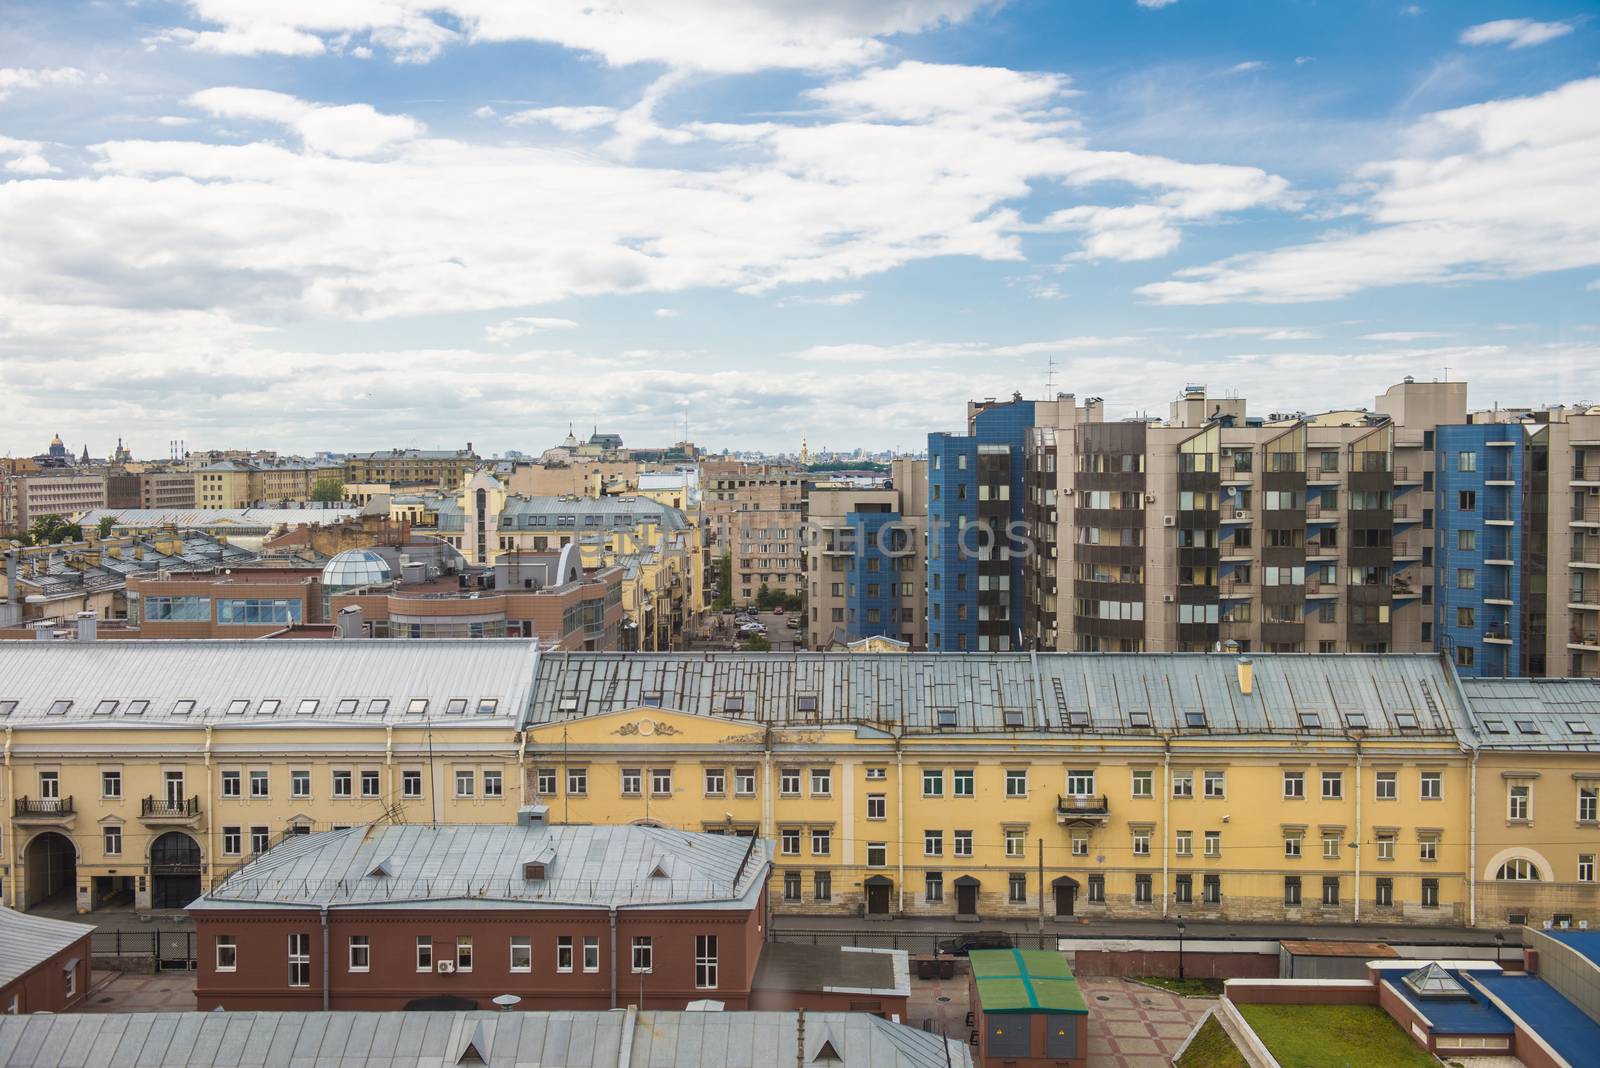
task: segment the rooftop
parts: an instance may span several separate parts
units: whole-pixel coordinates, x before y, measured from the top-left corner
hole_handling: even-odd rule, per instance
[[[93,728],[109,723],[153,726],[282,727],[428,724],[433,727],[519,724],[530,696],[537,644],[534,640],[369,640],[334,642],[310,640],[255,641],[245,640],[0,642],[0,723]]]
[[[1596,1049],[1600,1049],[1600,1025],[1540,978],[1525,975],[1503,974],[1477,976],[1474,981],[1502,1008],[1521,1021],[1571,1065],[1592,1064]]]
[[[1470,726],[1478,747],[1498,749],[1600,751],[1600,679],[1464,678],[1459,681],[1470,706]]]
[[[633,825],[535,825],[529,826],[467,825],[443,826],[385,825],[292,836],[246,865],[189,907],[203,910],[263,907],[350,908],[599,908],[748,909],[759,899],[768,864],[764,845],[753,839]]]
[[[1594,964],[1600,967],[1600,931],[1564,930],[1554,929],[1541,932],[1545,935],[1567,946]]]
[[[752,990],[800,991],[871,994],[908,997],[910,992],[909,955],[905,950],[878,948],[773,942],[765,944],[752,986]]]
[[[971,951],[969,959],[982,1010],[985,1014],[1008,1013],[1063,1013],[1087,1015],[1087,1005],[1062,953],[1045,950],[1000,949]]]
[[[19,913],[9,908],[0,908],[0,986],[11,982],[92,933],[95,928],[90,925]]]
[[[1387,988],[1431,1024],[1434,1033],[1452,1035],[1510,1035],[1515,1031],[1511,1021],[1464,977],[1499,973],[1491,963],[1486,969],[1466,971],[1446,967],[1437,962],[1429,962],[1420,966],[1415,960],[1381,968],[1381,980]]]
[[[180,509],[124,509],[98,508],[87,511],[79,518],[79,524],[89,529],[108,516],[114,517],[116,527],[126,529],[172,527],[208,530],[234,529],[239,532],[266,532],[280,526],[332,524],[342,519],[359,515],[360,508],[338,506],[308,508]]]
[[[55,1068],[63,1064],[156,1064],[202,1068],[268,1065],[360,1065],[366,1068],[415,1068],[483,1063],[493,1068],[558,1064],[567,1068],[723,1068],[760,1063],[775,1068],[823,1063],[852,1068],[972,1068],[971,1054],[961,1043],[865,1014],[806,1013],[802,1038],[798,1014],[774,1012],[637,1012],[630,1010],[606,1012],[256,1012],[33,1015],[0,1017],[0,1061],[17,1068]],[[829,1060],[823,1043],[831,1045],[836,1060]]]

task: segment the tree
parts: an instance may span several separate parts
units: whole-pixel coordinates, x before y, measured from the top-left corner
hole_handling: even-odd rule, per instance
[[[713,608],[718,611],[724,611],[732,607],[732,554],[724,554],[719,561],[718,568],[717,593],[713,602]]]
[[[311,493],[311,500],[315,502],[335,502],[342,501],[344,497],[344,484],[341,479],[332,477],[318,479]]]
[[[755,634],[746,639],[742,647],[742,651],[757,652],[765,652],[770,651],[772,647],[770,641],[764,636],[759,634]]]
[[[103,540],[109,538],[117,521],[117,517],[112,515],[102,516],[98,522],[97,527],[97,537]]]
[[[81,525],[69,523],[60,515],[45,515],[36,519],[31,526],[28,533],[30,543],[36,546],[83,540]]]

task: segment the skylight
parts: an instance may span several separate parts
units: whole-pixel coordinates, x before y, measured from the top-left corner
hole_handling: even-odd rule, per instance
[[[388,699],[380,698],[370,699],[367,709],[367,715],[386,715],[388,711],[390,703]]]
[[[302,699],[300,702],[296,712],[297,716],[313,716],[317,713],[320,703],[319,699]]]
[[[1201,711],[1190,711],[1185,714],[1185,721],[1187,726],[1193,728],[1207,728],[1207,721],[1205,713]]]
[[[1136,727],[1147,728],[1151,726],[1151,719],[1148,710],[1134,710],[1129,713],[1131,726]]]
[[[192,713],[196,704],[195,700],[191,699],[181,699],[175,702],[172,712],[174,716],[185,716]]]
[[[279,710],[281,703],[279,699],[266,699],[261,701],[256,710],[256,715],[275,715]]]
[[[463,698],[452,698],[447,701],[446,713],[449,715],[461,715],[465,713],[467,704],[467,700]]]
[[[1593,733],[1591,725],[1588,722],[1580,720],[1568,720],[1566,725],[1571,733],[1587,735]]]
[[[0,701],[0,716],[8,716],[12,714],[17,706],[18,702],[13,700]]]
[[[578,710],[579,704],[579,698],[575,695],[568,695],[561,698],[559,704],[559,709],[564,712],[574,712]]]
[[[70,700],[55,700],[49,707],[47,714],[52,715],[65,715],[71,708],[74,703]]]
[[[1317,712],[1311,711],[1301,711],[1298,715],[1300,726],[1304,729],[1319,729],[1321,725],[1320,722],[1320,716]]]
[[[955,709],[951,708],[942,708],[937,711],[937,723],[940,728],[954,728],[957,724],[957,713]]]
[[[1003,712],[1003,718],[1004,726],[1009,728],[1023,726],[1024,719],[1022,711],[1017,709],[1005,709]]]
[[[102,700],[96,706],[93,714],[100,715],[112,715],[117,709],[119,702],[115,700]]]
[[[1416,714],[1412,712],[1395,712],[1396,725],[1403,730],[1413,730],[1418,728],[1418,720]]]
[[[340,699],[336,706],[336,715],[352,715],[355,713],[358,703],[357,699]]]
[[[724,699],[723,710],[726,712],[743,712],[745,709],[745,700],[742,694],[727,695]]]
[[[1366,729],[1368,726],[1368,720],[1365,713],[1354,712],[1346,714],[1346,722],[1349,727],[1357,729]]]
[[[642,705],[649,707],[662,707],[663,703],[663,695],[662,691],[656,690],[645,691],[642,696]]]
[[[1520,719],[1515,721],[1514,720],[1517,731],[1522,734],[1531,735],[1535,735],[1543,733],[1541,729],[1536,722],[1531,720]]]
[[[1482,721],[1485,728],[1490,734],[1504,735],[1509,733],[1503,720],[1497,719],[1486,719]]]
[[[226,714],[231,715],[241,715],[245,713],[249,705],[249,701],[244,699],[235,699],[230,701],[226,709]]]
[[[428,700],[424,698],[414,698],[409,701],[407,707],[406,711],[408,715],[418,715],[426,713],[428,706]]]
[[[797,699],[797,707],[799,712],[806,713],[814,713],[818,710],[819,704],[817,695],[800,695]]]
[[[479,701],[477,712],[480,715],[492,715],[497,711],[498,703],[498,699],[492,698],[484,698]]]
[[[1090,717],[1086,711],[1076,709],[1069,712],[1069,722],[1071,726],[1078,727],[1086,727],[1090,726]]]

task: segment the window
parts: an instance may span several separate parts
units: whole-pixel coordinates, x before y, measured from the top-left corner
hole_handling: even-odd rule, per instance
[[[1088,902],[1101,904],[1105,903],[1105,890],[1104,877],[1100,875],[1090,875],[1088,879]]]
[[[1375,785],[1376,799],[1381,800],[1395,800],[1397,796],[1397,773],[1390,771],[1381,771],[1376,773]]]
[[[1470,629],[1475,628],[1475,609],[1470,606],[1457,607],[1457,618],[1456,623],[1457,627]]]
[[[1462,451],[1458,453],[1458,461],[1457,470],[1465,472],[1472,472],[1477,470],[1477,452]]]
[[[1382,861],[1393,861],[1395,856],[1395,836],[1391,834],[1379,834],[1376,839],[1377,845],[1377,860]]]
[[[1203,877],[1203,903],[1213,905],[1220,904],[1221,898],[1220,875],[1208,874]]]
[[[1303,799],[1305,795],[1304,790],[1304,773],[1299,771],[1284,771],[1283,776],[1283,795],[1285,799]]]
[[[109,800],[119,800],[122,795],[122,775],[120,770],[108,770],[102,770],[101,776],[102,790],[102,798]]]
[[[1284,854],[1286,858],[1298,858],[1302,856],[1303,835],[1299,832],[1284,834]]]
[[[1208,798],[1225,798],[1225,780],[1223,771],[1205,771],[1204,776],[1204,796]]]
[[[831,796],[831,768],[812,768],[810,774],[811,795],[815,797],[822,797]]]
[[[865,778],[869,781],[886,781],[886,768],[879,766],[874,767],[867,767],[865,770]]]
[[[1338,859],[1341,851],[1341,835],[1337,833],[1329,833],[1325,832],[1322,836],[1322,855],[1324,859]]]
[[[1457,533],[1458,551],[1469,552],[1476,551],[1476,543],[1477,531],[1472,529],[1460,529]]]
[[[1206,857],[1216,858],[1220,856],[1221,840],[1220,831],[1205,831],[1204,836],[1204,848]]]
[[[942,797],[944,792],[944,776],[943,769],[923,769],[922,776],[923,797],[934,798]]]
[[[754,796],[756,792],[756,774],[754,768],[736,768],[735,773],[735,791],[738,796]]]
[[[780,795],[788,797],[798,797],[801,792],[801,783],[800,769],[791,767],[780,769]]]
[[[556,972],[561,973],[571,973],[574,969],[574,948],[572,936],[558,936],[556,951]]]
[[[1088,854],[1088,838],[1084,835],[1074,834],[1071,839],[1071,854],[1075,857],[1086,857]]]
[[[880,821],[886,819],[886,794],[868,794],[866,798],[866,819]]]
[[[1509,881],[1540,881],[1540,875],[1534,864],[1529,859],[1515,858],[1502,864],[1496,875],[1496,880]]]
[[[797,827],[780,828],[780,855],[793,856],[800,854],[801,829]]]
[[[1010,858],[1025,856],[1025,831],[1018,828],[1006,828],[1004,832],[1005,855]]]
[[[310,985],[310,935],[303,933],[288,934],[288,986],[293,987],[306,987]]]
[[[1442,772],[1422,772],[1420,776],[1420,797],[1424,800],[1442,800]]]
[[[695,972],[695,985],[697,989],[715,989],[718,984],[718,960],[717,935],[698,935],[696,939]]]
[[[290,797],[298,799],[310,798],[311,794],[311,788],[310,771],[306,769],[291,769],[290,774]]]
[[[102,842],[104,855],[108,857],[119,857],[122,852],[122,827],[115,824],[104,826],[102,830]]]
[[[1153,798],[1153,772],[1149,770],[1134,770],[1132,774],[1131,787],[1131,796],[1135,798]]]
[[[1595,878],[1594,874],[1595,868],[1595,859],[1594,854],[1579,854],[1577,868],[1577,881],[1582,882],[1593,882]]]
[[[1010,903],[1017,904],[1025,903],[1027,899],[1027,886],[1025,873],[1010,873],[1008,880],[1008,899]]]
[[[1172,798],[1193,798],[1193,771],[1177,771],[1172,773]]]
[[[814,883],[814,900],[820,902],[831,901],[831,873],[824,871],[815,872]]]
[[[402,797],[408,799],[416,799],[422,797],[422,775],[419,769],[404,769],[402,773]]]
[[[704,791],[707,796],[717,797],[725,795],[726,779],[725,768],[705,768],[704,773]]]
[[[970,798],[975,796],[975,774],[973,769],[957,769],[952,772],[952,794],[956,797]]]
[[[813,856],[828,856],[831,851],[831,830],[827,828],[816,827],[811,830],[811,845]]]
[[[1342,772],[1330,771],[1323,771],[1322,776],[1322,799],[1327,800],[1342,800]]]
[[[1577,818],[1580,822],[1596,822],[1597,816],[1597,799],[1600,799],[1600,787],[1579,787]]]
[[[1419,860],[1426,862],[1433,862],[1437,860],[1437,840],[1431,837],[1427,837],[1419,840]]]
[[[221,793],[224,798],[238,798],[241,794],[240,786],[241,782],[240,772],[235,770],[224,770],[221,775]]]
[[[1066,791],[1068,795],[1077,796],[1093,795],[1094,791],[1094,772],[1090,770],[1069,770],[1067,777]]]
[[[867,843],[867,866],[872,867],[885,867],[887,863],[887,852],[886,843]]]
[[[584,936],[583,943],[583,972],[588,973],[595,973],[599,971],[599,936]]]
[[[1323,881],[1322,904],[1326,906],[1337,906],[1339,902],[1339,895],[1340,879],[1335,876],[1324,876]]]
[[[968,830],[955,830],[952,837],[952,851],[954,856],[971,858],[973,846],[972,832]]]
[[[1019,798],[1027,796],[1027,769],[1006,769],[1005,775],[1006,793],[1007,798]]]
[[[370,951],[369,936],[363,935],[353,935],[349,937],[348,950],[348,970],[352,972],[366,972],[370,970]]]
[[[783,899],[788,902],[798,902],[802,900],[801,883],[801,873],[797,871],[789,871],[784,873],[783,880]]]
[[[1150,833],[1146,830],[1135,830],[1133,834],[1133,856],[1150,856]]]
[[[631,970],[632,974],[649,974],[653,972],[653,944],[651,936],[635,936],[632,941]]]
[[[509,971],[515,973],[529,973],[532,969],[532,945],[530,936],[511,936],[509,942]]]
[[[250,831],[251,837],[251,850],[253,854],[259,854],[267,852],[270,847],[270,832],[267,826],[252,826]]]
[[[475,790],[475,777],[473,769],[458,769],[455,773],[455,797],[460,798],[470,798],[474,796]]]
[[[1302,904],[1301,893],[1301,879],[1297,876],[1286,876],[1284,882],[1284,905],[1290,907],[1298,907]]]
[[[623,796],[632,797],[640,796],[642,789],[642,770],[637,768],[623,768],[620,775],[620,791]]]
[[[569,768],[567,772],[567,792],[569,796],[580,797],[587,795],[587,768],[578,768]]]
[[[1380,907],[1393,907],[1393,897],[1392,878],[1378,878],[1375,883],[1375,904]]]
[[[1456,574],[1456,587],[1459,589],[1476,589],[1476,570],[1469,568],[1458,568]]]
[[[471,972],[473,965],[473,945],[471,936],[459,936],[456,943],[456,969],[461,972]]]
[[[1185,874],[1175,876],[1174,902],[1182,904],[1192,903],[1192,876]]]
[[[253,770],[249,772],[250,784],[250,793],[252,798],[265,798],[269,796],[269,773],[265,770]]]
[[[943,856],[943,832],[939,830],[924,830],[924,856],[935,857]]]
[[[337,798],[349,799],[352,795],[352,773],[347,769],[341,769],[332,771],[332,797]],[[458,796],[471,796],[470,784],[466,795],[462,795],[458,787]]]
[[[234,972],[237,968],[237,946],[235,937],[230,935],[218,935],[215,941],[215,970],[219,972]]]
[[[1439,881],[1435,878],[1423,878],[1421,882],[1421,905],[1425,908],[1437,908],[1439,904]]]
[[[502,771],[498,769],[488,769],[483,772],[483,796],[487,798],[497,798],[503,796],[503,782]],[[377,796],[376,787],[376,771],[372,774],[373,782],[373,791],[370,795],[366,791],[366,774],[363,775],[363,796]]]
[[[237,856],[242,853],[242,828],[238,826],[225,826],[222,830],[223,843],[222,847],[224,855]]]
[[[1508,820],[1527,822],[1530,818],[1531,786],[1519,784],[1509,786],[1508,801]]]
[[[1175,853],[1180,856],[1192,856],[1192,831],[1180,830],[1175,833]]]
[[[1150,903],[1152,899],[1151,888],[1152,884],[1150,875],[1139,874],[1135,876],[1135,890],[1134,899],[1136,903]]]

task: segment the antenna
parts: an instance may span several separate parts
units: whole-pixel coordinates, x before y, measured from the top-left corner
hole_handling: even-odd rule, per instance
[[[1055,361],[1053,355],[1048,358],[1046,383],[1045,392],[1045,398],[1050,400],[1054,395]]]

